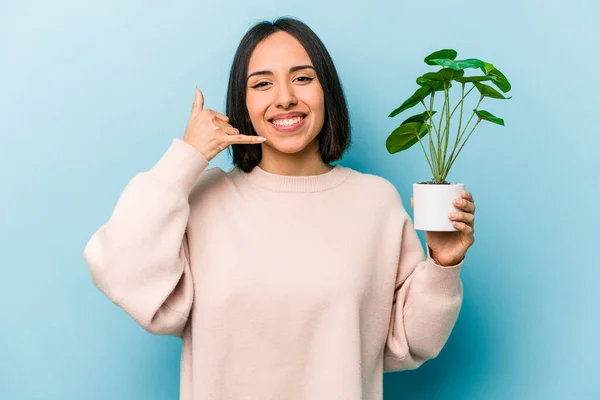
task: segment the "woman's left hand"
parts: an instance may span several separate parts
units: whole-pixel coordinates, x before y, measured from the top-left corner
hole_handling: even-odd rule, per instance
[[[474,218],[475,206],[473,198],[470,192],[461,191],[462,198],[455,199],[454,206],[462,211],[453,213],[449,217],[457,231],[443,232],[445,231],[426,231],[426,242],[430,249],[432,257],[437,264],[444,266],[452,266],[458,264],[465,256],[468,249],[474,242]],[[414,202],[411,196],[411,206],[414,210]]]

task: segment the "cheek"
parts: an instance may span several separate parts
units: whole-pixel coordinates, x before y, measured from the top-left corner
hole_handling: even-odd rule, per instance
[[[313,109],[319,113],[320,117],[324,118],[325,105],[324,102],[324,95],[322,90],[320,86],[319,86],[318,90],[315,91],[312,96],[313,100]]]
[[[247,95],[246,98],[246,106],[248,113],[252,119],[253,117],[254,119],[254,107],[255,109],[254,101],[250,95]]]
[[[315,102],[313,110],[314,110],[317,115],[318,118],[317,118],[319,122],[323,122],[325,118],[325,107],[324,100],[322,97],[316,102]]]
[[[269,103],[266,101],[265,96],[261,96],[258,94],[247,94],[246,99],[246,106],[251,119],[256,120],[261,119],[266,111]]]

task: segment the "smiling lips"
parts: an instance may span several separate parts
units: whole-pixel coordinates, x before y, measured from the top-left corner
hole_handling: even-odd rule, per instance
[[[281,119],[274,119],[270,121],[271,124],[276,130],[288,132],[293,131],[298,129],[302,126],[306,116],[297,116],[297,117]]]

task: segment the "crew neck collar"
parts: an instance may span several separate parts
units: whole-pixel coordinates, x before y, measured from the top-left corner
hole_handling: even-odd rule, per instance
[[[325,173],[316,175],[300,176],[295,176],[281,175],[268,172],[264,170],[257,165],[248,173],[243,172],[242,170],[236,167],[235,169],[249,184],[273,191],[282,192],[293,192],[297,193],[310,192],[318,192],[334,188],[344,182],[348,177],[352,170],[349,168],[334,164],[334,168]]]

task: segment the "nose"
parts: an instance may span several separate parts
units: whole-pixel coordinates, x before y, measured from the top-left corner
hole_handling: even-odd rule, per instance
[[[278,89],[276,93],[275,104],[276,107],[282,107],[286,109],[293,105],[297,104],[297,100],[294,93],[293,87],[287,84],[281,84],[283,85],[278,85]]]

